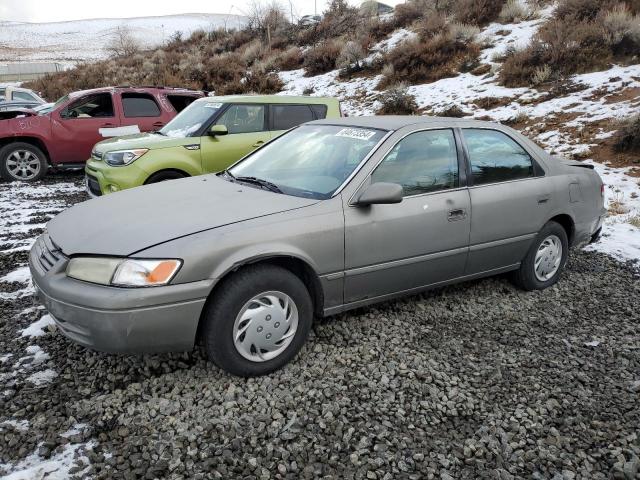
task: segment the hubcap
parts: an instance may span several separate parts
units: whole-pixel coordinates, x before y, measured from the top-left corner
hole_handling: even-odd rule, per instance
[[[7,157],[6,164],[8,172],[13,178],[23,180],[28,180],[37,176],[40,171],[40,162],[38,157],[33,152],[26,150],[15,150]]]
[[[275,291],[268,291],[255,296],[244,304],[235,320],[233,331],[233,340],[238,353],[248,360],[255,362],[264,362],[272,359],[284,352],[295,336],[298,324],[298,310],[293,300],[283,292]]]
[[[534,263],[536,279],[543,282],[547,281],[553,277],[559,269],[562,257],[562,244],[559,238],[555,235],[550,235],[542,241],[536,254]]]

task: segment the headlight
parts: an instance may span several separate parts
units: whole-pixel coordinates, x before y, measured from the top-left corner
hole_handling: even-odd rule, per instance
[[[182,262],[176,259],[153,260],[141,259],[126,259],[102,257],[78,257],[70,260],[66,270],[67,276],[80,280],[98,284],[129,287],[143,287],[165,285],[173,278],[179,269]]]
[[[130,150],[113,151],[105,153],[103,157],[105,162],[113,166],[122,166],[127,165],[138,159],[148,151],[148,149],[134,149]]]

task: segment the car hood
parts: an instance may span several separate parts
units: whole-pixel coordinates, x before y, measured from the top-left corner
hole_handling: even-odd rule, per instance
[[[104,196],[78,204],[58,215],[46,225],[51,238],[66,255],[86,254],[128,256],[152,246],[195,233],[227,225],[308,206],[314,204],[316,200],[285,195],[226,181],[214,175],[205,175],[143,186]]]
[[[116,137],[101,141],[94,146],[95,151],[101,153],[117,150],[123,150],[140,148],[155,149],[167,148],[187,145],[200,144],[200,137],[189,137],[183,138],[173,137],[169,137],[155,133],[140,133],[136,134]]]

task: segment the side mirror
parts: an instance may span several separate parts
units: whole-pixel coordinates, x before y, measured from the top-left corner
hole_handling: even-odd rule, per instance
[[[226,135],[228,134],[228,130],[226,126],[224,125],[213,125],[208,132],[209,136],[215,137],[216,136]]]
[[[376,204],[391,204],[400,203],[403,198],[403,189],[401,185],[393,183],[380,182],[378,183],[374,183],[365,188],[363,192],[359,196],[355,204],[358,206],[368,206]]]

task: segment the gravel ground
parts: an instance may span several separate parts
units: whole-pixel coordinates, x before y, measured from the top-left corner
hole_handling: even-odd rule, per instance
[[[100,478],[414,478],[507,479],[640,478],[640,307],[640,285],[636,269],[595,253],[573,252],[560,283],[544,292],[522,293],[501,277],[470,282],[316,322],[307,346],[292,364],[271,376],[246,380],[228,376],[205,361],[201,350],[183,354],[136,357],[104,355],[73,345],[48,325],[33,338],[20,332],[45,314],[35,306],[26,283],[0,281],[0,475],[13,472],[14,478],[34,478],[18,471],[28,465],[54,465],[58,474]],[[11,213],[0,235],[0,278],[26,263],[26,246],[49,216],[83,198],[80,176],[52,176],[35,191],[0,183],[0,216]]]

